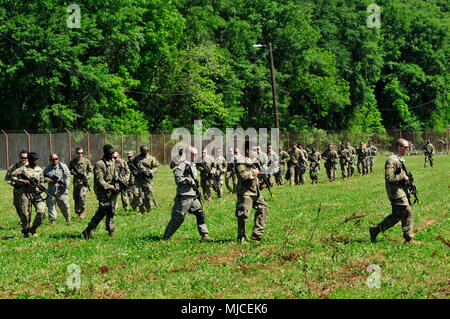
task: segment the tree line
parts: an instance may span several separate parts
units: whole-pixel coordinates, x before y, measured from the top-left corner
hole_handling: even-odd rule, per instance
[[[381,28],[369,28],[367,7],[374,0],[283,0],[279,1],[263,0],[93,0],[79,1],[80,28],[69,27],[68,19],[74,13],[66,8],[73,2],[57,0],[18,1],[0,0],[0,127],[4,129],[27,129],[59,131],[65,129],[131,133],[160,132],[170,133],[176,127],[191,128],[195,119],[203,119],[203,127],[273,127],[274,121],[268,47],[254,48],[254,44],[272,44],[277,84],[277,96],[281,131],[300,132],[312,129],[361,131],[383,133],[386,129],[443,130],[449,123],[449,2],[444,0],[376,0],[381,12]]]

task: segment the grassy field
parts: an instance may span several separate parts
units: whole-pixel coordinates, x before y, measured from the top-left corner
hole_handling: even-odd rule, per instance
[[[435,156],[435,168],[423,169],[423,157],[407,157],[407,166],[414,174],[423,206],[414,206],[416,240],[422,241],[423,245],[404,245],[400,224],[389,230],[386,236],[380,235],[376,244],[370,243],[368,227],[375,225],[391,212],[383,181],[385,156],[378,156],[375,171],[371,176],[357,177],[345,181],[340,178],[333,184],[327,183],[324,169],[320,170],[319,184],[311,185],[307,174],[307,184],[293,187],[285,186],[273,188],[275,198],[269,198],[267,190],[262,191],[269,204],[268,225],[261,244],[252,242],[242,245],[236,243],[237,228],[234,213],[236,199],[225,190],[226,197],[205,203],[206,219],[211,235],[217,240],[212,243],[202,243],[196,229],[195,217],[189,214],[184,223],[169,242],[159,241],[170,217],[175,190],[172,172],[167,168],[160,169],[155,181],[155,195],[161,207],[149,214],[138,217],[136,213],[124,213],[120,204],[116,218],[116,237],[109,238],[102,222],[93,234],[94,240],[85,241],[80,234],[94,213],[97,203],[93,194],[88,197],[88,220],[74,220],[72,224],[66,224],[59,210],[56,225],[49,225],[48,217],[38,230],[39,238],[22,238],[17,214],[12,204],[12,188],[4,182],[0,182],[0,298],[449,298],[450,274],[449,251],[450,233],[449,210],[450,156]],[[68,277],[67,266],[77,264],[81,270],[81,287],[71,290],[65,285]],[[374,278],[378,273],[380,280],[379,289],[367,284],[368,277]],[[365,271],[371,264],[379,266],[379,273]],[[246,227],[249,235],[253,224],[253,216]],[[368,216],[347,220],[353,216],[367,215]],[[5,171],[1,171],[0,178],[4,181]],[[318,215],[319,202],[322,207]]]

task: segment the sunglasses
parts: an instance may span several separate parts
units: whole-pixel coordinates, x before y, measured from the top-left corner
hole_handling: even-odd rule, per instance
[[[77,154],[84,154],[84,152],[77,152]]]
[[[26,160],[28,158],[26,157],[21,157],[22,160]]]
[[[59,159],[57,158],[54,158],[50,159],[50,161],[55,161]]]

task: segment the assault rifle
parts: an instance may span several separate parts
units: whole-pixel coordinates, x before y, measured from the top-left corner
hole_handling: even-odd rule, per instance
[[[267,175],[268,174],[262,173],[261,165],[257,162],[254,163],[254,164],[256,168],[260,171],[258,178],[261,178],[260,188],[264,188],[262,186],[265,184],[269,192],[271,197],[273,198],[274,196],[271,191],[271,184],[269,179]]]
[[[421,202],[418,198],[417,193],[417,189],[414,183],[414,178],[412,174],[412,173],[407,171],[405,166],[403,162],[402,163],[402,167],[403,169],[406,173],[409,179],[408,183],[405,183],[404,188],[405,186],[405,191],[407,195],[408,201],[411,206],[417,203],[420,207],[421,203]],[[411,205],[411,194],[413,194],[415,198],[413,203]]]
[[[56,176],[51,176],[47,174],[44,174],[44,177],[47,178],[51,179],[52,181],[51,183],[55,184],[59,184],[61,186],[59,187],[65,188],[68,186]]]
[[[129,162],[128,164],[131,170],[132,170],[132,174],[139,177],[143,179],[147,182],[150,183],[151,181],[152,174],[146,171],[142,171],[135,166],[133,162]],[[152,200],[156,207],[158,207],[158,204],[155,199],[153,195],[152,198]]]
[[[72,173],[74,176],[75,177],[82,180],[83,182],[83,184],[82,185],[88,188],[89,191],[91,191],[89,182],[85,174],[81,173],[74,165],[72,168]]]
[[[32,187],[37,188],[42,192],[46,193],[47,194],[47,198],[50,197],[55,200],[55,196],[52,194],[41,184],[39,182],[36,178],[27,176],[23,171],[20,176],[21,179],[29,181]]]
[[[203,162],[199,163],[199,164],[207,174],[209,178],[213,181],[213,186],[218,190],[220,186],[219,181],[218,182],[215,175],[211,173],[211,171],[208,167],[205,162],[201,161]]]

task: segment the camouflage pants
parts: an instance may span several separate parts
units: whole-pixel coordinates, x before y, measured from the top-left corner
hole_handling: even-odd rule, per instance
[[[114,217],[115,211],[118,195],[116,194],[100,193],[102,194],[97,194],[97,198],[99,202],[98,208],[95,214],[92,218],[88,225],[87,229],[90,231],[94,230],[106,215],[105,227],[106,231],[112,234],[115,230],[115,224]]]
[[[26,193],[22,193],[19,200],[20,210],[20,216],[22,231],[22,233],[27,233],[28,227],[32,233],[35,233],[37,228],[41,225],[45,217],[45,213],[46,205],[41,195],[34,196]],[[30,222],[31,224],[31,218],[32,206],[34,206],[36,210],[36,215],[32,226],[29,228]]]
[[[368,168],[368,172],[372,173],[373,172],[374,162],[374,157],[370,157],[372,158],[369,158]]]
[[[254,224],[253,229],[252,236],[257,238],[261,238],[266,228],[268,215],[268,206],[265,200],[262,196],[251,196],[237,195],[237,199],[235,216],[237,217],[238,231],[238,240],[246,237],[246,228],[245,230],[246,223],[249,218],[252,208],[256,209],[254,220]]]
[[[426,169],[428,161],[430,162],[430,166],[433,167],[433,160],[432,155],[425,155],[425,159],[424,166]]]
[[[355,162],[349,164],[348,177],[353,177],[355,170],[355,165],[353,163]]]
[[[300,171],[296,165],[292,165],[288,167],[288,168],[290,172],[290,186],[297,185],[299,185],[300,181]]]
[[[206,201],[207,200],[211,198],[211,182],[208,177],[202,176],[201,177],[201,187],[203,191],[203,195]]]
[[[310,167],[310,171],[309,172],[312,183],[312,184],[317,183],[318,183],[319,167],[317,166],[313,167]]]
[[[164,234],[163,239],[168,239],[174,234],[184,221],[184,220],[188,212],[196,216],[197,222],[197,230],[201,236],[208,234],[208,230],[205,222],[205,218],[200,201],[194,196],[181,196],[177,195],[174,200],[174,205],[172,208],[172,212],[171,219],[168,224],[165,230]]]
[[[345,178],[349,177],[349,164],[347,163],[342,163],[341,161],[340,165],[341,169],[342,177]]]
[[[357,165],[358,173],[361,175],[367,175],[368,172],[367,161],[366,159],[358,159]]]
[[[139,211],[140,213],[151,212],[153,205],[153,185],[151,181],[151,183],[145,182],[139,182],[138,181],[137,186],[140,190],[141,196],[138,196],[138,198],[137,202],[139,207]]]
[[[127,190],[122,190],[120,195],[121,195],[122,206],[124,210],[124,211],[128,211],[130,205],[129,196],[129,191]]]
[[[413,230],[414,224],[413,213],[409,204],[405,203],[404,199],[398,199],[391,202],[392,209],[392,213],[388,216],[378,225],[379,229],[383,232],[396,225],[400,220],[402,224],[403,237],[408,241],[414,237]]]
[[[14,189],[13,192],[13,204],[15,207],[20,220],[21,220],[21,212],[22,208],[20,200],[21,200],[22,192],[18,189]],[[28,201],[29,205],[26,211],[27,211],[27,213],[23,215],[28,216],[26,215],[31,216],[32,209],[32,205],[31,201]]]
[[[275,173],[275,180],[278,185],[283,185],[283,176],[285,172],[285,169],[284,164],[283,166],[279,166],[279,169],[277,173]]]
[[[328,179],[329,179],[329,182],[335,181],[336,177],[336,170],[334,165],[328,166],[329,165],[325,166]]]
[[[85,211],[86,207],[86,201],[88,190],[88,188],[79,184],[75,184],[73,190],[73,196],[75,207],[75,213],[79,215]]]
[[[237,184],[238,180],[236,174],[233,174],[235,173],[229,171],[226,176],[225,179],[225,183],[228,190],[234,194],[236,191]],[[230,178],[232,181],[232,186],[230,186]]]
[[[56,195],[54,200],[50,197],[47,197],[47,204],[49,215],[49,220],[52,221],[56,220],[57,217],[56,204],[66,219],[70,217],[70,210],[69,197],[67,193],[66,194]]]
[[[222,174],[217,178],[219,182],[219,189],[216,191],[218,195],[218,198],[221,198],[223,194],[224,175]]]
[[[130,183],[130,187],[127,191],[128,199],[132,209],[134,210],[139,206],[138,204],[140,193],[139,195],[139,190],[136,185]]]

